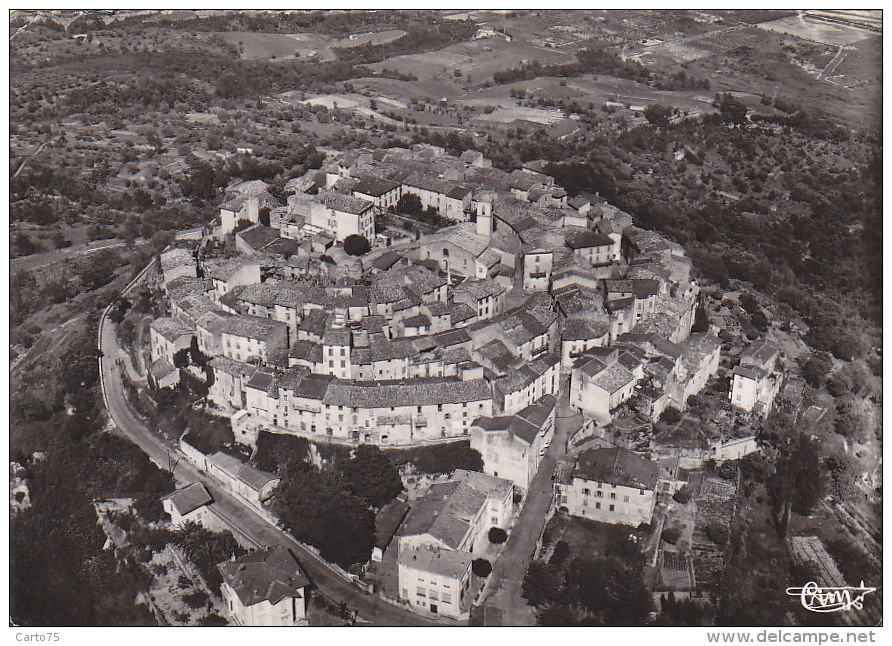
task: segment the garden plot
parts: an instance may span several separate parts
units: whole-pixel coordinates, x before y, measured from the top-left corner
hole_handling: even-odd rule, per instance
[[[200,577],[191,570],[182,557],[178,559],[173,552],[174,548],[169,547],[156,553],[146,565],[155,578],[148,594],[169,625],[195,626],[211,622],[219,622],[225,611],[220,601],[209,593]]]

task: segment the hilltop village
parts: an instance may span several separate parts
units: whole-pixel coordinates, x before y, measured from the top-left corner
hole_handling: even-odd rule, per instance
[[[372,557],[380,562],[392,536],[397,535],[398,584],[393,595],[418,613],[464,619],[481,592],[472,573],[475,556],[486,550],[487,529],[511,527],[554,437],[557,417],[577,416],[581,421],[565,440],[568,451],[555,470],[554,505],[573,516],[632,526],[652,523],[658,494],[678,492],[706,460],[736,459],[758,449],[752,429],[728,423],[716,438],[654,432],[659,419],[677,418],[719,373],[722,344],[715,321],[711,324],[682,246],[635,226],[632,217],[593,195],[571,195],[532,164],[510,173],[495,169],[482,153],[470,150],[455,158],[434,145],[331,153],[322,168],[288,182],[285,199],[278,199],[261,180],[234,183],[199,243],[183,243],[162,252],[156,279],[170,315],[151,321],[149,382],[153,388],[175,388],[182,379],[204,384],[212,413],[230,419],[235,442],[252,448],[262,432],[300,436],[315,443],[414,447],[465,440],[483,456],[484,474],[460,470],[421,494],[408,511],[391,512],[390,527]],[[767,415],[784,377],[777,347],[764,340],[743,350],[739,364],[728,370],[730,405],[757,418]],[[222,453],[207,456],[186,444],[187,456],[262,511],[279,480]]]

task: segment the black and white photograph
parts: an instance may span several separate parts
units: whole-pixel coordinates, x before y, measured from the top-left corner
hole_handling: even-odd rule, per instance
[[[195,644],[200,634],[183,627],[502,627],[599,628],[608,632],[559,634],[620,643],[874,643],[883,635],[883,146],[882,9],[624,8],[341,8],[13,8],[9,14],[9,640],[89,644],[132,638]],[[373,644],[414,637],[448,640],[446,634],[372,632]],[[470,631],[475,645],[509,635]],[[212,633],[240,644],[252,631]],[[257,632],[258,638],[302,639],[279,632]]]

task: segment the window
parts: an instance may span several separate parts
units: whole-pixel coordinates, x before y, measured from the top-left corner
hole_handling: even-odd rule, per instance
[[[599,497],[603,497],[603,492],[600,490],[598,490],[596,494],[598,498]]]
[[[609,506],[609,511],[613,512],[615,509],[615,505],[611,504]]]
[[[416,595],[419,597],[426,597],[426,588],[418,587],[416,591]]]
[[[639,495],[644,495],[644,491],[643,489],[639,489]],[[667,483],[666,483],[667,485],[669,484]]]
[[[590,494],[590,489],[586,488],[583,491],[583,492],[585,496],[589,496]]]
[[[601,509],[601,504],[600,502],[596,502],[595,508],[597,509]]]
[[[615,492],[611,492],[610,494],[610,498],[611,500],[615,500],[616,498],[616,494]]]

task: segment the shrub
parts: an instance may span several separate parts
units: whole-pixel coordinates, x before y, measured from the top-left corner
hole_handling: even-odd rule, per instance
[[[685,485],[673,494],[673,499],[677,502],[681,504],[686,504],[690,499],[690,493]]]
[[[487,559],[477,558],[472,563],[472,572],[477,576],[483,578],[489,576],[492,571],[492,565]]]
[[[368,252],[372,248],[369,242],[365,237],[355,234],[353,234],[346,237],[343,244],[346,253],[352,256],[359,256]]]
[[[665,423],[671,425],[678,423],[681,419],[681,413],[677,409],[671,408],[667,408],[662,414],[660,420]]]
[[[661,534],[661,539],[670,544],[675,545],[681,536],[681,532],[678,528],[670,527],[663,530]]]
[[[570,552],[568,543],[561,539],[555,546],[554,550],[549,560],[549,565],[561,566],[569,555]]]
[[[488,536],[490,543],[496,544],[500,544],[504,543],[507,539],[507,534],[505,530],[501,528],[497,527],[492,527],[489,531]]]
[[[470,446],[469,440],[451,443],[406,449],[387,450],[388,454],[398,466],[412,462],[420,473],[450,473],[459,468],[471,471],[482,471],[483,463],[481,454]]]
[[[729,533],[727,528],[711,523],[705,526],[704,530],[708,538],[715,543],[722,546],[726,545],[729,539]]]
[[[192,609],[198,609],[204,607],[208,600],[207,594],[201,590],[194,590],[194,591],[184,594],[183,597],[184,602]]]

